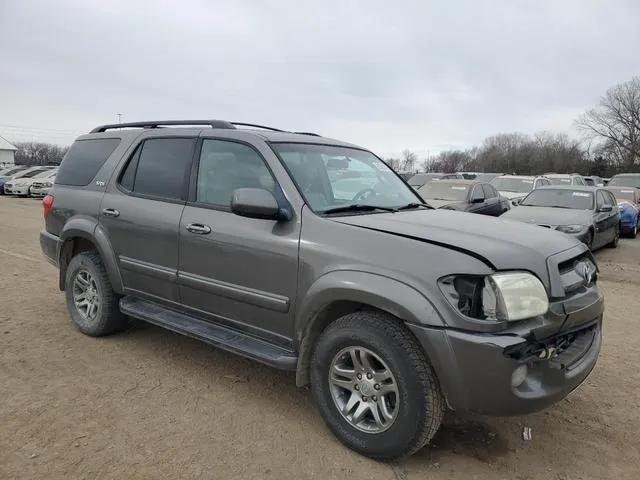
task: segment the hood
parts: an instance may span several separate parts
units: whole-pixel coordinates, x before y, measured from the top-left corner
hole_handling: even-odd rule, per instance
[[[483,261],[491,267],[499,270],[516,269],[525,269],[533,271],[544,281],[548,278],[546,260],[551,255],[567,250],[580,244],[577,240],[565,234],[536,226],[530,226],[489,216],[446,210],[417,210],[407,212],[360,215],[334,218],[335,221],[350,225],[416,239],[460,251]]]
[[[499,191],[500,195],[507,198],[507,199],[524,198],[528,193],[515,192],[505,191]]]
[[[527,223],[540,225],[540,224],[553,226],[574,224],[589,225],[592,223],[592,212],[585,210],[579,210],[544,207],[525,206],[521,205],[505,213],[502,218],[520,221]]]
[[[425,198],[423,199],[430,205],[437,209],[445,206],[449,206],[455,209],[460,209],[463,205],[463,203],[449,200],[437,200]]]

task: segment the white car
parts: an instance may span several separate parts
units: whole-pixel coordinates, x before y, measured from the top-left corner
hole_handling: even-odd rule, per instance
[[[55,170],[44,167],[36,167],[19,172],[4,183],[4,194],[9,195],[28,196],[30,191],[31,186],[34,181],[50,177]]]
[[[491,184],[497,189],[500,195],[508,199],[513,206],[517,206],[521,200],[533,190],[543,186],[551,185],[551,182],[543,176],[504,175],[491,179]]]
[[[29,192],[29,196],[39,198],[46,196],[49,192],[53,185],[57,173],[57,169],[52,171],[51,171],[49,175],[47,176],[36,178],[34,176]]]

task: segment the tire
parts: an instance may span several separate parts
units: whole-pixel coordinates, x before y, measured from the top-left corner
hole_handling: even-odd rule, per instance
[[[608,248],[610,248],[614,249],[618,247],[620,235],[620,230],[619,226],[615,226],[615,235],[613,240],[608,244],[607,245]]]
[[[107,335],[124,329],[128,324],[127,317],[122,314],[119,309],[119,296],[113,290],[100,255],[95,252],[83,252],[73,257],[68,266],[65,278],[65,297],[73,326],[86,335],[96,337]],[[89,315],[89,307],[77,306],[81,303],[92,303],[96,304]],[[97,299],[97,302],[88,302],[88,298]],[[74,297],[86,300],[87,302],[81,300],[77,303]],[[82,285],[85,285],[84,297],[82,293]],[[90,288],[88,294],[86,288]],[[96,295],[91,294],[94,290]]]
[[[395,317],[379,311],[361,311],[344,316],[337,320],[322,333],[312,355],[310,377],[313,396],[320,413],[330,429],[342,443],[361,454],[377,460],[392,460],[413,454],[427,444],[433,437],[441,425],[445,410],[445,401],[435,374],[427,358],[414,337]],[[342,354],[347,348],[370,352],[384,363],[376,363],[373,380],[357,380],[357,374],[349,375],[354,381],[364,385],[356,392],[351,390],[357,388],[349,381],[343,382],[349,385],[349,390],[336,387],[329,381],[335,362],[349,362],[352,357],[351,352]],[[363,427],[356,426],[340,412],[337,402],[352,403],[345,398],[353,396],[359,399],[350,411],[356,413],[362,404],[363,395],[372,395],[365,398],[369,406],[375,409],[381,419],[383,411],[395,413],[384,429],[374,432],[363,431]],[[376,391],[369,382],[375,382],[384,367],[388,369],[396,386],[396,392],[375,396]],[[375,423],[372,408],[364,415],[371,424]],[[388,384],[375,387],[380,391],[390,388]],[[344,392],[344,397],[337,398],[336,391]]]
[[[640,219],[636,222],[635,226],[630,230],[629,235],[630,238],[634,239],[637,237],[638,229],[638,223],[640,223]]]

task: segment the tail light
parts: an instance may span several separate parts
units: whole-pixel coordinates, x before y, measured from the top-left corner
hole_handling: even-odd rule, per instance
[[[45,220],[48,217],[52,210],[54,201],[54,196],[52,195],[47,195],[43,198],[42,202],[44,210],[44,216]]]

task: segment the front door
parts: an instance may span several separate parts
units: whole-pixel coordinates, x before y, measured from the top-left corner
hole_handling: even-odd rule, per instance
[[[293,304],[296,292],[300,227],[297,221],[282,222],[241,217],[230,212],[230,202],[234,190],[243,187],[263,188],[275,193],[279,188],[261,155],[246,144],[216,139],[203,139],[197,167],[197,180],[192,182],[191,202],[185,207],[180,224],[180,237],[178,285],[181,302],[195,314],[279,343],[288,344],[292,336]]]
[[[120,173],[113,178],[101,203],[100,227],[105,230],[116,256],[120,269],[126,293],[143,296],[159,301],[177,301],[176,286],[178,262],[179,224],[186,200],[188,175],[193,156],[195,138],[151,138],[140,143]]]

